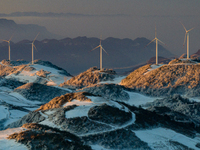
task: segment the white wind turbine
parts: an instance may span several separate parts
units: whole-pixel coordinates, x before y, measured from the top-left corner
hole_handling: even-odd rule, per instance
[[[91,50],[92,51],[98,48],[100,48],[100,72],[102,69],[102,50],[104,50],[104,51],[108,56],[108,54],[102,46],[101,44],[101,40],[100,38],[100,42],[99,46],[98,46]]]
[[[8,43],[8,48],[9,58],[9,62],[11,60],[10,51],[10,42],[13,36],[13,34],[9,40],[1,40]]]
[[[39,32],[31,44],[32,46],[32,64],[34,64],[34,48],[37,49],[34,44],[34,43],[36,39],[39,34]]]
[[[190,56],[189,55],[189,32],[194,29],[194,27],[189,30],[186,30],[185,26],[181,23],[182,24],[184,28],[186,33],[185,34],[183,46],[183,48],[186,40],[186,35],[187,37],[187,58],[188,60]]]
[[[155,28],[155,38],[149,43],[144,47],[146,47],[151,43],[154,41],[156,41],[156,65],[158,65],[158,41],[165,45],[167,45],[161,41],[157,38],[157,34],[156,27]]]

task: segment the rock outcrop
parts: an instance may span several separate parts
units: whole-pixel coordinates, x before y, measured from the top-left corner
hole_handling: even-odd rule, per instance
[[[37,70],[36,75],[40,77],[46,78],[48,74],[52,73],[51,72],[43,70],[44,69],[42,69],[38,71]]]

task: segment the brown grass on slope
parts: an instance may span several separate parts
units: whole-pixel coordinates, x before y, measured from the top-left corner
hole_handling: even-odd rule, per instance
[[[101,81],[111,80],[115,78],[114,77],[115,72],[111,70],[105,70],[104,72],[100,72],[96,67],[92,67],[94,68],[91,68],[84,72],[76,76],[71,78],[70,80],[66,81],[65,82],[60,84],[61,87],[68,86],[80,87],[89,86],[96,84]]]
[[[134,86],[137,81],[138,80],[142,77],[144,73],[148,71],[149,68],[150,70],[150,64],[149,64],[147,65],[146,65],[142,67],[141,67],[138,69],[137,69],[131,73],[124,79],[121,81],[121,85],[123,85],[130,88]]]
[[[92,94],[85,92],[80,92],[76,93],[70,93],[63,95],[62,96],[53,98],[51,101],[41,106],[40,107],[40,108],[35,111],[46,110],[47,110],[55,108],[59,108],[63,106],[65,103],[70,102],[75,99],[77,100],[84,101],[90,101],[92,100],[86,97],[87,96],[92,96]]]
[[[175,65],[165,65],[161,67],[151,71],[145,74],[144,73],[147,66],[142,67],[137,70],[133,72],[124,79],[122,80],[121,85],[123,85],[129,88],[138,89],[170,89],[182,91],[180,89],[181,87],[183,92],[189,92],[188,89],[198,89],[200,86],[200,65],[198,64],[177,64]]]
[[[15,69],[9,66],[0,65],[0,76],[6,76],[16,71],[15,70]]]

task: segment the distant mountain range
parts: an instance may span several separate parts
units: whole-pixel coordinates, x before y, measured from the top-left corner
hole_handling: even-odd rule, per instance
[[[99,51],[98,49],[94,51],[90,52],[89,51],[99,45],[100,39],[96,38],[79,37],[75,38],[66,38],[59,40],[59,36],[51,33],[44,27],[32,24],[28,25],[16,24],[14,21],[5,19],[0,19],[0,39],[9,40],[11,36],[14,33],[11,43],[11,59],[14,60],[23,59],[29,61],[31,60],[31,46],[30,44],[39,31],[40,33],[35,43],[38,51],[35,51],[35,59],[39,59],[46,60],[50,61],[59,66],[60,66],[68,71],[72,74],[77,74],[86,70],[91,67],[95,66],[99,67]],[[116,69],[121,72],[129,70],[140,64],[146,63],[150,58],[155,56],[155,43],[152,43],[145,48],[143,47],[151,41],[143,37],[132,40],[127,38],[125,39],[121,39],[110,37],[102,41],[102,45],[109,55],[103,54],[103,67],[108,68],[112,68]],[[8,59],[8,47],[6,42],[2,42],[0,45],[0,50],[1,52],[0,59]],[[174,56],[173,54],[159,44],[159,56],[168,57]]]
[[[0,19],[0,39],[9,40],[13,34],[13,36],[12,41],[17,42],[18,42],[25,39],[32,40],[34,39],[36,35],[40,32],[40,36],[37,38],[40,40],[47,38],[51,39],[54,38],[61,38],[61,36],[51,33],[43,26],[41,26],[34,24],[18,24],[13,21],[14,20]]]
[[[31,17],[29,16],[38,17],[67,17],[71,16],[76,17],[81,17],[79,16],[83,17],[87,16],[88,17],[95,16],[97,17],[102,16],[106,17],[104,16],[130,16],[126,14],[100,14],[102,15],[98,14],[88,14],[72,13],[58,13],[50,12],[46,13],[34,12],[14,12],[9,14],[1,13],[0,12],[0,17],[25,17],[23,16],[28,17],[26,16]]]

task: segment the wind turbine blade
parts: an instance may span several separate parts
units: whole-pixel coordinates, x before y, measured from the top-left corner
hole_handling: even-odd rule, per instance
[[[145,48],[154,41],[157,39],[155,37],[152,41],[147,44],[144,48]]]
[[[180,22],[184,28],[187,33],[187,31],[185,27],[182,22]]]
[[[33,44],[34,47],[37,52],[38,52],[38,51],[35,45]]]
[[[99,46],[100,48],[100,45],[96,47],[91,50],[90,52],[98,48]]]
[[[191,29],[186,32],[188,32],[194,29],[194,27],[192,28]]]
[[[184,41],[183,46],[184,47],[186,41],[186,37],[187,33],[185,33]]]
[[[11,38],[12,40],[13,35],[12,35],[8,41],[10,42]]]
[[[0,40],[5,42],[9,42],[9,41],[1,39]]]
[[[157,38],[158,41],[165,45],[167,45],[165,43],[158,39]]]
[[[156,26],[155,24],[155,39],[157,37],[157,33]]]
[[[101,46],[104,51],[107,55],[109,55],[103,47]]]
[[[35,38],[32,43],[34,43],[34,42],[39,34],[41,32],[39,32]]]

